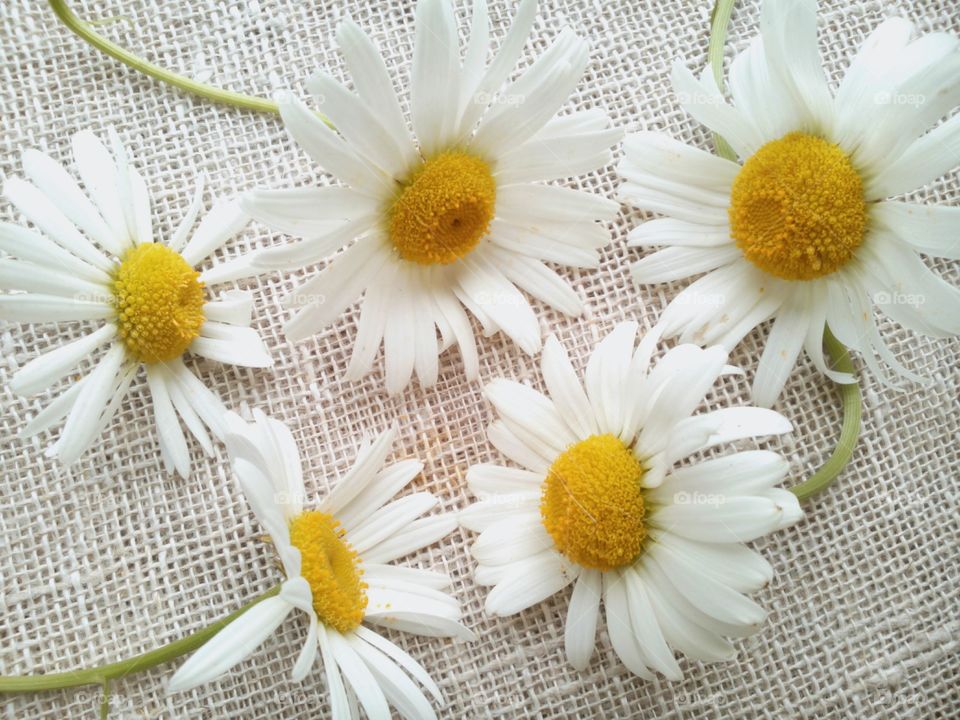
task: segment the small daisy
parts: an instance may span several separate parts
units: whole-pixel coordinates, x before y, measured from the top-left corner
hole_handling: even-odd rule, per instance
[[[267,367],[273,364],[257,332],[250,327],[253,300],[248,293],[231,289],[210,300],[206,287],[253,275],[257,270],[243,257],[200,271],[193,269],[245,226],[249,220],[234,202],[218,201],[189,236],[203,202],[202,181],[187,212],[168,243],[155,242],[148,191],[141,175],[130,163],[116,132],[111,131],[112,155],[91,131],[81,131],[72,138],[74,160],[87,194],[59,163],[34,148],[24,152],[23,169],[30,181],[13,177],[6,182],[3,193],[43,235],[11,223],[0,223],[0,249],[17,259],[0,259],[0,289],[18,291],[0,295],[0,319],[22,323],[96,321],[100,328],[28,362],[12,377],[11,388],[20,395],[36,394],[74,373],[78,365],[103,346],[108,346],[90,373],[72,384],[26,425],[20,434],[28,438],[66,419],[62,433],[47,452],[67,464],[74,463],[107,427],[141,365],[145,368],[163,460],[167,471],[187,477],[191,462],[181,420],[209,456],[213,450],[207,429],[222,439],[223,404],[182,362],[186,352],[226,363],[250,367]]]
[[[791,423],[772,410],[750,407],[727,408],[691,416],[720,374],[730,371],[723,348],[681,345],[672,349],[652,368],[648,366],[657,336],[651,332],[634,352],[636,323],[623,323],[598,345],[586,367],[586,392],[555,336],[547,339],[542,358],[542,376],[551,398],[515,381],[497,380],[485,389],[499,416],[487,430],[492,445],[523,469],[485,464],[470,467],[467,485],[481,500],[461,513],[461,525],[480,534],[470,551],[478,562],[476,582],[492,586],[484,608],[492,615],[513,615],[574,584],[565,627],[565,652],[574,668],[585,669],[593,651],[601,598],[614,651],[634,674],[651,679],[653,669],[676,681],[682,675],[671,649],[704,661],[729,660],[735,652],[727,639],[757,632],[766,612],[743,594],[762,588],[772,578],[772,568],[762,557],[742,544],[784,527],[802,516],[795,495],[775,486],[785,478],[789,464],[777,453],[759,450],[731,453],[674,469],[674,463],[701,450],[740,439],[789,432]]]
[[[306,82],[320,109],[338,131],[287,93],[278,100],[286,129],[316,163],[340,181],[339,185],[256,191],[245,196],[242,206],[255,218],[280,231],[304,237],[301,242],[260,252],[255,261],[265,267],[287,269],[313,264],[344,248],[325,268],[287,296],[286,305],[298,311],[284,328],[290,340],[302,340],[333,322],[362,294],[363,303],[347,377],[355,380],[369,371],[383,341],[387,391],[394,393],[406,388],[414,371],[424,388],[437,381],[439,352],[458,344],[468,379],[478,376],[477,349],[465,308],[477,318],[486,336],[502,331],[530,355],[540,351],[541,337],[536,314],[518,288],[566,314],[579,315],[582,303],[571,287],[543,262],[591,268],[599,263],[597,249],[610,242],[609,230],[603,225],[618,213],[618,203],[591,193],[539,182],[571,177],[600,168],[611,161],[610,147],[621,137],[598,109],[553,118],[582,75],[588,61],[588,43],[568,29],[514,81],[503,87],[521,52],[536,14],[535,0],[521,1],[513,24],[491,63],[487,64],[489,32],[486,0],[475,1],[469,41],[461,59],[455,15],[448,0],[420,0],[417,5],[410,97],[412,137],[383,60],[371,39],[349,20],[339,25],[336,37],[353,80],[354,93],[323,73]]]
[[[389,502],[421,472],[424,464],[412,459],[382,467],[397,434],[395,426],[361,448],[352,469],[314,510],[302,509],[305,494],[299,452],[289,428],[257,411],[251,425],[232,414],[227,415],[227,445],[240,486],[279,554],[286,577],[277,596],[262,601],[226,627],[186,661],[170,680],[169,692],[180,692],[215,679],[251,654],[296,608],[309,616],[309,634],[292,672],[293,680],[300,681],[310,672],[319,649],[331,699],[333,720],[357,717],[357,699],[369,718],[390,718],[389,703],[405,718],[436,718],[435,711],[413,680],[419,683],[442,705],[442,694],[421,665],[397,646],[361,623],[365,623],[427,636],[473,639],[473,634],[461,624],[459,603],[443,591],[452,582],[446,574],[390,564],[395,560],[434,543],[456,528],[456,520],[447,514],[420,518],[438,503],[429,492],[417,492]]]
[[[754,379],[754,400],[769,407],[779,395],[802,348],[819,370],[840,383],[854,382],[853,376],[829,371],[823,358],[822,339],[826,325],[845,346],[857,350],[883,383],[897,385],[885,366],[913,381],[920,378],[898,364],[881,337],[874,316],[874,307],[905,327],[939,338],[960,334],[960,292],[930,271],[919,254],[960,259],[960,209],[885,200],[922,187],[960,163],[960,114],[931,129],[960,103],[960,54],[956,37],[938,32],[912,40],[913,24],[901,18],[886,19],[867,39],[833,95],[824,76],[817,47],[816,6],[814,0],[764,0],[759,35],[733,62],[729,76],[733,106],[724,100],[707,68],[698,81],[682,64],[673,66],[673,84],[682,106],[699,121],[724,137],[740,158],[736,163],[688,146],[659,133],[647,132],[628,137],[620,171],[625,180],[619,195],[628,203],[669,216],[644,223],[630,234],[631,245],[667,247],[638,261],[633,270],[638,283],[656,283],[707,273],[674,298],[659,322],[666,336],[679,336],[681,341],[734,347],[750,330],[771,317],[775,318]]]

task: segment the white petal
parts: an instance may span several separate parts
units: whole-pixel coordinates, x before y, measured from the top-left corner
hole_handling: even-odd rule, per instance
[[[98,330],[79,339],[61,346],[32,360],[14,374],[10,384],[13,391],[21,395],[30,395],[45,389],[74,369],[82,359],[107,342],[112,340],[116,334],[116,327],[111,324],[106,324]]]
[[[433,292],[433,298],[438,310],[449,325],[454,335],[462,357],[466,379],[470,381],[476,380],[479,374],[479,361],[474,334],[468,318],[454,295],[448,289],[436,287]]]
[[[195,266],[210,255],[232,237],[240,232],[249,223],[249,216],[242,210],[237,202],[232,200],[220,200],[215,203],[202,219],[199,225],[191,238],[180,254],[191,266]]]
[[[609,148],[622,137],[622,129],[612,128],[595,132],[541,139],[535,136],[525,143],[501,156],[498,161],[495,176],[500,183],[506,184],[541,181],[572,177],[587,173],[609,164],[612,158]]]
[[[654,526],[692,540],[723,543],[746,542],[763,536],[778,528],[784,509],[777,503],[766,498],[756,497],[728,497],[720,503],[671,505],[659,508],[649,515],[649,522]]]
[[[539,260],[503,251],[499,251],[495,254],[501,259],[501,269],[506,279],[529,294],[561,312],[571,316],[578,316],[582,311],[582,304],[577,294],[565,280]]]
[[[58,456],[65,465],[70,465],[78,459],[94,440],[98,427],[98,421],[109,401],[126,352],[121,344],[117,343],[112,346],[85,380],[82,389],[71,410],[56,446]]]
[[[182,393],[190,399],[193,408],[203,420],[206,425],[218,439],[222,439],[224,430],[223,421],[226,409],[218,397],[207,388],[183,363],[181,358],[166,363],[171,372],[171,376],[178,384]]]
[[[625,423],[628,408],[624,396],[624,391],[627,381],[627,374],[631,364],[638,323],[630,321],[620,323],[597,345],[588,362],[585,374],[585,383],[586,391],[602,432],[619,435]]]
[[[333,185],[320,187],[312,186],[295,187],[273,190],[264,189],[247,192],[239,200],[241,207],[255,219],[283,232],[313,240],[327,238],[322,244],[314,243],[268,249],[261,253],[266,260],[291,247],[301,247],[305,253],[307,247],[325,250],[327,245],[336,249],[363,233],[378,217],[382,201],[360,193],[347,187]],[[316,259],[321,259],[326,253],[314,251]]]
[[[480,497],[487,495],[499,495],[520,492],[538,491],[543,476],[524,470],[485,463],[471,466],[467,471],[466,482],[471,492]]]
[[[799,293],[788,299],[780,309],[768,338],[756,372],[752,392],[755,403],[761,407],[771,407],[779,396],[795,364],[806,337],[809,325],[808,308],[803,304],[804,295]]]
[[[892,232],[901,240],[909,244],[914,250],[930,255],[952,259],[960,259],[960,207],[925,205],[897,202],[882,202],[871,206],[870,212],[872,221]]]
[[[668,646],[658,622],[643,580],[640,575],[631,568],[626,568],[621,572],[621,576],[626,585],[630,618],[633,631],[641,650],[646,665],[662,673],[670,680],[677,681],[682,680],[682,674],[672,652]]]
[[[33,149],[28,149],[23,156],[23,164],[25,175],[49,198],[56,199],[57,205],[71,221],[93,240],[110,253],[119,255],[123,248],[116,242],[113,232],[93,204],[81,190],[76,182],[62,166],[47,155]]]
[[[501,417],[513,424],[518,425],[536,437],[558,455],[567,447],[578,440],[562,420],[551,400],[526,385],[503,379],[497,379],[487,384],[484,389],[485,396],[494,406]]]
[[[386,505],[359,524],[348,536],[351,546],[362,556],[366,550],[371,549],[389,538],[437,505],[437,500],[430,492],[419,492],[404,497]]]
[[[352,711],[329,637],[334,631],[328,631],[321,623],[318,627],[318,637],[328,689],[330,694],[331,712],[331,720],[351,720]]]
[[[436,715],[425,696],[407,676],[385,655],[380,650],[360,639],[354,634],[346,636],[351,646],[369,668],[388,700],[406,720],[435,720]]]
[[[397,436],[397,425],[393,424],[389,429],[383,432],[375,439],[371,445],[360,452],[351,468],[322,502],[320,509],[335,516],[352,500],[364,490],[375,477],[382,467]]]
[[[457,519],[451,515],[435,515],[414,521],[406,528],[371,549],[364,554],[364,560],[373,563],[388,563],[429,546],[453,532],[457,526]]]
[[[576,670],[584,670],[587,666],[594,649],[601,594],[601,572],[591,568],[584,568],[578,577],[570,600],[564,629],[565,649],[568,660]]]
[[[101,301],[86,301],[50,295],[28,293],[0,295],[0,319],[16,322],[30,322],[28,323],[59,321],[108,319],[115,315],[115,310],[108,304]]]
[[[441,691],[422,666],[403,650],[385,638],[361,625],[354,631],[356,636],[378,649],[389,657],[418,681],[431,693],[438,703],[443,703],[444,701]]]
[[[4,186],[4,195],[32,222],[47,236],[63,248],[91,265],[105,272],[112,270],[112,263],[85,237],[77,229],[63,214],[53,202],[33,185],[19,178],[8,178]]]
[[[413,126],[423,156],[428,158],[448,144],[456,130],[456,114],[459,95],[459,51],[455,20],[450,4],[444,0],[421,0],[416,7],[416,29],[410,85],[410,103]]]
[[[0,248],[16,257],[59,272],[71,273],[84,280],[106,288],[110,281],[110,276],[104,271],[91,265],[65,250],[47,238],[27,229],[11,223],[0,222]]]
[[[350,186],[368,192],[390,192],[391,188],[385,175],[374,168],[355,153],[343,139],[312,111],[287,92],[277,98],[280,113],[286,128],[293,138],[310,156],[322,168]]]
[[[693,247],[668,247],[646,256],[631,266],[631,273],[635,282],[642,284],[662,283],[685,278],[729,264],[743,257],[737,246],[729,245],[718,247],[701,248]]]
[[[603,594],[609,638],[618,657],[631,672],[645,679],[654,679],[653,674],[647,669],[642,650],[632,626],[626,583],[621,572],[613,571],[603,573]]]
[[[371,39],[351,20],[346,20],[337,27],[337,41],[343,55],[357,93],[383,125],[393,138],[397,146],[404,149],[407,166],[413,165],[417,158],[392,81],[379,51]]]
[[[111,230],[113,241],[103,247],[119,256],[131,243],[118,190],[119,180],[115,160],[101,141],[90,130],[82,130],[71,137],[74,158],[82,181],[90,197],[98,207],[101,215]]]
[[[355,381],[366,375],[371,369],[382,342],[388,318],[396,291],[394,281],[398,268],[397,264],[385,263],[379,274],[372,278],[364,294],[350,361],[344,377],[348,380]]]
[[[741,165],[698,148],[692,147],[660,132],[645,131],[628,135],[624,141],[625,158],[620,167],[634,166],[639,170],[670,181],[690,185],[720,193],[728,193]]]
[[[164,369],[162,365],[147,365],[147,380],[151,395],[156,427],[161,447],[170,458],[174,467],[167,467],[169,473],[175,468],[181,477],[188,478],[190,469],[190,458],[185,439],[169,394],[164,376]]]
[[[271,597],[253,606],[203,645],[179,668],[170,680],[167,689],[168,693],[183,692],[215,679],[246,658],[268,637],[276,630],[293,608],[290,604],[278,597]]]
[[[396,179],[404,178],[408,173],[410,156],[406,151],[410,145],[409,141],[399,144],[362,99],[350,92],[338,82],[324,73],[316,73],[307,81],[306,86],[315,99],[320,110],[324,112],[352,148],[372,164]]]
[[[554,544],[552,538],[547,532],[541,520],[540,512],[523,515],[512,514],[488,526],[479,536],[470,549],[470,553],[481,565],[504,565],[537,555],[552,548]]]
[[[405,460],[389,466],[380,471],[372,481],[362,491],[336,514],[341,525],[349,532],[377,511],[391,498],[410,483],[423,469],[423,463],[416,460]]]
[[[708,69],[699,81],[685,66],[678,62],[673,65],[671,76],[673,87],[682,108],[694,118],[724,138],[741,158],[745,158],[753,154],[763,143],[763,139],[752,125],[746,122],[739,111],[728,105],[713,81]]]
[[[522,225],[537,219],[561,223],[596,220],[611,221],[619,211],[619,205],[615,202],[599,195],[558,185],[520,184],[498,188],[497,206],[496,211],[499,218]]]
[[[875,177],[868,179],[864,191],[866,199],[877,199],[899,195],[919,188],[955,168],[960,161],[960,117],[954,116],[909,145],[901,156],[884,169]],[[958,52],[956,66],[960,75],[960,52]]]
[[[249,327],[241,327],[207,320],[201,327],[201,335],[194,340],[189,347],[190,352],[219,362],[240,366],[259,368],[271,367],[274,361],[267,351],[257,331]]]
[[[194,409],[190,398],[184,394],[173,373],[168,372],[167,390],[174,407],[189,431],[198,441],[208,457],[213,456],[213,446],[202,420]]]
[[[253,298],[249,292],[234,290],[222,292],[218,300],[205,303],[203,307],[203,315],[207,320],[220,323],[225,323],[238,326],[249,326],[252,318]]]
[[[579,569],[557,552],[548,552],[516,564],[489,593],[485,602],[485,611],[491,615],[511,615],[534,605],[557,593],[576,579]]]
[[[578,437],[584,438],[599,432],[596,415],[571,364],[565,349],[555,336],[551,335],[545,343],[541,363],[543,378],[550,395],[562,417]]]
[[[458,513],[458,520],[462,526],[476,532],[482,532],[508,514],[513,515],[538,511],[541,495],[539,487],[525,492],[496,495],[474,503]]]
[[[82,378],[72,384],[55,398],[29,421],[18,433],[19,438],[29,438],[53,426],[69,413],[76,403],[86,379]]]

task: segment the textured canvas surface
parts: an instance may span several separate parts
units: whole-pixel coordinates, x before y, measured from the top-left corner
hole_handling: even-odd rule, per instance
[[[636,679],[616,659],[603,628],[589,670],[577,675],[563,660],[563,622],[570,590],[513,618],[492,620],[482,614],[483,590],[472,583],[466,533],[459,531],[409,562],[450,572],[478,641],[469,645],[390,634],[425,665],[447,696],[443,718],[808,718],[953,718],[960,715],[960,610],[958,600],[959,343],[915,338],[886,323],[883,328],[900,360],[934,381],[897,394],[864,375],[864,432],[851,464],[832,489],[808,505],[805,521],[759,545],[778,573],[757,598],[771,612],[762,633],[738,644],[737,660],[717,666],[683,660],[684,682]],[[85,331],[80,324],[1,325],[0,337],[0,674],[53,672],[112,661],[170,642],[233,610],[278,581],[272,554],[228,470],[222,448],[209,460],[192,444],[194,471],[188,482],[163,474],[142,374],[109,430],[77,466],[65,469],[42,455],[54,435],[19,441],[17,431],[50,397],[18,398],[7,388],[11,374],[39,352]],[[185,210],[200,171],[218,195],[264,186],[326,182],[286,136],[277,118],[218,107],[142,77],[91,49],[59,25],[44,2],[8,0],[0,5],[0,176],[20,175],[20,151],[33,145],[67,161],[71,133],[115,125],[149,183],[159,230],[169,233]],[[360,383],[342,382],[357,317],[355,308],[325,332],[294,347],[283,339],[278,298],[301,278],[293,273],[270,273],[240,285],[255,293],[257,326],[277,362],[272,370],[245,370],[191,360],[191,367],[235,410],[259,407],[289,423],[303,448],[308,490],[323,493],[348,467],[362,432],[401,423],[395,457],[421,457],[427,468],[413,486],[437,493],[448,512],[467,505],[464,474],[471,463],[498,459],[483,431],[493,416],[477,384],[465,382],[456,351],[443,356],[438,386],[387,398],[380,366]],[[92,0],[75,4],[85,19],[123,17],[100,28],[108,37],[168,67],[220,86],[262,96],[281,86],[297,87],[319,66],[344,74],[331,38],[338,19],[350,14],[383,48],[389,65],[406,84],[413,34],[413,0],[304,3],[297,0]],[[669,63],[680,56],[698,68],[705,63],[710,4],[688,0],[545,0],[522,62],[527,63],[567,23],[592,40],[592,62],[568,107],[602,107],[626,129],[660,129],[702,147],[712,147],[707,132],[681,111],[668,85]],[[328,713],[323,675],[317,669],[301,684],[287,679],[307,629],[294,621],[224,679],[182,696],[166,697],[163,688],[170,664],[114,684],[114,718],[316,718]],[[595,342],[624,317],[650,326],[679,285],[635,290],[629,278],[626,232],[645,215],[624,209],[598,271],[562,270],[588,304],[583,318],[563,318],[538,305],[543,330],[557,333],[581,368]],[[902,13],[922,30],[960,31],[957,0],[830,2],[820,5],[821,50],[834,82],[865,35],[885,16]],[[800,481],[821,463],[839,430],[836,390],[803,359],[777,406],[797,428],[779,447],[791,458],[793,479]],[[96,718],[99,688],[0,698],[3,718]],[[480,341],[481,380],[503,376],[540,385],[538,363],[497,337]],[[744,403],[761,344],[755,331],[732,356],[748,373],[718,386],[707,404]],[[740,49],[756,31],[758,5],[744,1],[734,17],[730,47]],[[954,173],[914,197],[922,202],[960,203],[960,175]],[[224,256],[284,240],[255,224],[223,251]],[[617,181],[610,167],[573,182],[612,197]],[[514,3],[491,0],[495,39],[502,37]],[[935,263],[952,283],[960,283],[957,263]],[[0,217],[17,219],[4,200]]]

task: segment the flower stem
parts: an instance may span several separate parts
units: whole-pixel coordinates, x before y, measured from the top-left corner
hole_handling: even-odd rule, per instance
[[[105,718],[109,708],[109,682],[174,660],[199,648],[230,623],[258,603],[279,593],[281,588],[277,585],[233,613],[188,636],[151,651],[114,663],[79,670],[37,675],[0,677],[0,693],[31,692],[76,687],[95,684],[103,686],[103,699],[101,703],[101,718]]]
[[[828,460],[809,479],[790,489],[800,500],[804,501],[819,493],[832,483],[850,460],[856,445],[861,427],[862,399],[859,385],[855,382],[840,385],[843,414],[843,418],[839,440]],[[824,344],[833,362],[834,369],[847,373],[854,373],[854,367],[846,347],[835,338],[828,328],[824,330]]]
[[[843,419],[839,441],[827,462],[809,478],[790,490],[803,502],[828,487],[851,459],[860,431],[862,408],[861,392],[858,383],[840,385],[843,413]],[[712,13],[708,56],[715,82],[722,93],[723,87],[723,52],[735,0],[716,0]],[[824,344],[835,368],[841,372],[854,373],[854,367],[846,347],[834,337],[829,328],[825,327]],[[736,154],[725,140],[715,132],[714,137],[717,154],[733,161],[737,160]]]
[[[241,94],[214,87],[177,74],[149,62],[135,55],[96,32],[90,23],[83,21],[69,8],[64,0],[49,0],[50,6],[59,19],[73,32],[97,49],[113,57],[137,71],[184,90],[215,102],[260,112],[279,113],[277,104],[269,99]]]
[[[735,0],[716,0],[711,16],[711,29],[708,54],[709,60],[717,87],[722,93],[723,89],[723,56],[727,33],[733,10]],[[723,137],[715,133],[714,140],[717,154],[727,159],[736,161],[736,154]]]

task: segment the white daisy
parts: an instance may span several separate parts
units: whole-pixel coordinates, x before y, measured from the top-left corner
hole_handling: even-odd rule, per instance
[[[163,460],[168,472],[189,473],[190,459],[181,420],[209,456],[213,450],[208,430],[222,439],[223,403],[185,366],[182,357],[186,352],[229,364],[264,368],[273,364],[257,332],[251,328],[252,299],[249,293],[229,289],[215,299],[209,298],[205,287],[253,275],[258,272],[244,256],[200,271],[193,269],[245,226],[249,219],[233,201],[218,201],[189,235],[203,204],[203,182],[199,183],[190,207],[168,243],[155,242],[148,191],[142,176],[130,164],[116,132],[111,131],[113,154],[88,130],[72,136],[74,160],[87,194],[59,163],[34,148],[24,152],[23,169],[30,181],[13,177],[6,182],[3,193],[43,235],[14,224],[0,222],[0,249],[15,257],[0,259],[0,289],[18,291],[0,295],[0,319],[24,323],[79,321],[98,321],[99,329],[28,362],[12,376],[11,388],[21,396],[41,392],[69,375],[71,385],[22,428],[21,437],[33,436],[67,418],[61,434],[47,452],[68,464],[75,462],[108,425],[125,396],[139,366],[145,368]],[[108,347],[87,376],[74,381],[76,366],[104,346]]]
[[[823,359],[822,339],[826,325],[843,344],[858,351],[882,381],[895,385],[884,364],[908,379],[920,379],[897,363],[876,327],[874,307],[905,327],[939,338],[960,333],[960,292],[930,271],[919,254],[960,259],[960,209],[885,200],[923,186],[960,163],[960,114],[929,130],[960,103],[960,55],[957,37],[937,32],[912,40],[913,25],[902,17],[886,20],[872,33],[853,60],[834,95],[828,88],[817,49],[816,6],[814,0],[765,0],[757,38],[733,62],[730,72],[731,105],[726,102],[707,68],[698,81],[682,64],[674,65],[673,84],[682,106],[695,118],[725,138],[741,160],[735,163],[650,131],[626,139],[621,198],[635,206],[670,216],[644,223],[630,234],[631,245],[667,246],[633,266],[638,283],[657,283],[707,272],[672,301],[659,322],[666,336],[679,336],[681,341],[734,347],[754,326],[775,317],[754,381],[754,400],[764,407],[775,402],[802,348],[820,371],[841,383],[855,382],[853,376],[829,371]]]
[[[790,422],[772,410],[750,407],[727,408],[691,416],[720,374],[730,371],[723,348],[681,345],[672,349],[653,367],[648,367],[657,336],[651,332],[634,352],[636,323],[622,323],[597,346],[585,370],[586,392],[555,336],[548,339],[542,355],[542,371],[549,398],[523,384],[499,379],[485,389],[499,416],[487,430],[492,445],[523,469],[484,464],[471,467],[466,478],[471,491],[482,499],[460,514],[461,525],[480,533],[470,552],[478,562],[476,582],[492,586],[484,608],[492,615],[509,615],[534,605],[575,582],[565,625],[565,651],[573,667],[583,670],[591,657],[602,597],[611,642],[618,656],[633,673],[651,679],[651,669],[677,680],[682,675],[671,648],[703,661],[727,660],[735,653],[727,637],[741,637],[757,631],[766,612],[743,594],[760,589],[772,578],[772,568],[762,557],[742,544],[787,526],[802,515],[794,494],[777,486],[788,472],[788,463],[777,453],[760,450],[737,452],[674,468],[676,462],[701,450],[740,439],[790,431]]]
[[[568,29],[519,78],[502,87],[521,52],[536,13],[536,0],[521,1],[513,24],[491,63],[487,64],[489,26],[485,0],[475,1],[469,41],[461,59],[454,13],[448,0],[419,0],[417,10],[410,97],[412,138],[384,63],[371,39],[349,20],[338,26],[337,40],[353,80],[353,93],[325,74],[314,75],[306,85],[337,132],[288,93],[279,98],[281,116],[290,134],[324,170],[335,176],[342,185],[255,191],[242,199],[244,210],[273,228],[305,238],[297,244],[261,251],[254,262],[270,268],[297,268],[317,262],[344,248],[327,266],[288,296],[285,305],[298,311],[285,327],[288,338],[300,340],[329,325],[363,294],[363,304],[347,377],[357,379],[369,371],[383,341],[387,390],[395,394],[407,386],[414,370],[422,387],[434,384],[438,373],[438,352],[458,344],[468,379],[478,377],[478,361],[474,335],[464,307],[478,319],[486,336],[501,330],[530,355],[540,351],[541,339],[537,318],[519,288],[566,314],[581,312],[580,298],[544,261],[583,267],[597,266],[598,249],[610,241],[605,225],[618,211],[618,204],[595,194],[538,182],[575,176],[608,164],[620,131],[608,128],[606,114],[596,109],[553,118],[576,85],[588,62],[587,42]]]
[[[292,671],[293,680],[302,680],[311,669],[319,649],[329,689],[334,720],[357,718],[357,699],[369,718],[390,718],[389,703],[406,719],[436,718],[431,705],[411,677],[442,704],[442,695],[425,670],[404,651],[361,623],[365,623],[427,636],[473,639],[473,634],[461,624],[459,603],[443,591],[452,582],[446,574],[390,564],[395,560],[432,544],[456,528],[456,520],[448,514],[420,518],[438,503],[429,492],[417,492],[389,502],[422,471],[423,463],[412,459],[382,467],[397,434],[395,426],[361,448],[352,469],[314,510],[303,510],[304,487],[298,447],[287,425],[255,412],[255,422],[249,425],[233,414],[227,415],[227,445],[236,475],[247,499],[278,552],[286,577],[278,595],[258,603],[210,640],[181,666],[170,681],[169,692],[184,691],[216,678],[251,654],[296,608],[309,617],[309,635]]]

